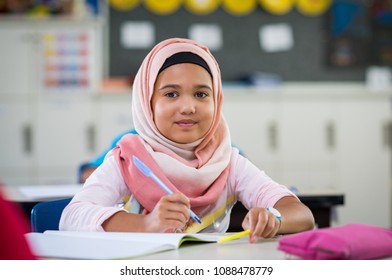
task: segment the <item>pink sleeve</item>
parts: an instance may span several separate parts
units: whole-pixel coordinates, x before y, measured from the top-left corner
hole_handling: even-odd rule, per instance
[[[287,187],[276,182],[269,177],[265,172],[261,170],[246,158],[240,155],[236,155],[233,159],[230,174],[231,187],[239,200],[249,209],[255,207],[260,207],[264,208],[269,207],[273,207],[278,200],[286,196],[292,196],[297,198],[295,194],[290,191]]]
[[[85,183],[81,191],[76,194],[68,206],[64,210],[62,214],[59,226],[59,230],[92,231],[103,231],[102,224],[104,221],[115,213],[123,210],[116,205],[122,202],[123,197],[129,193],[128,189],[123,180],[116,162],[110,152],[102,164],[92,173]]]

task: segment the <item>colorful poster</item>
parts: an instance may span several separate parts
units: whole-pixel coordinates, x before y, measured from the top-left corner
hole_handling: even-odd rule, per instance
[[[43,85],[44,89],[51,91],[56,90],[84,90],[89,89],[92,85],[92,66],[93,62],[92,49],[92,34],[86,31],[78,31],[59,31],[47,32],[42,35],[42,49]]]

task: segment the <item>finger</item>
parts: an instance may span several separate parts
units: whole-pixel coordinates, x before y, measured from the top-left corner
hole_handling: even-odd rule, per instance
[[[162,215],[164,216],[163,218],[169,219],[178,220],[185,223],[189,220],[189,209],[186,204],[183,203],[183,201],[179,200],[175,197],[172,197],[171,195],[161,199],[159,202],[159,206],[162,210]]]
[[[264,227],[263,222],[266,219],[259,215],[262,214],[262,209],[258,208],[252,208],[247,214],[244,219],[243,224],[242,224],[244,229],[248,229],[250,230],[249,241],[252,243],[256,242],[261,235],[263,229]]]
[[[255,243],[260,237],[264,237],[263,233],[268,225],[268,213],[265,212],[267,211],[262,211],[265,209],[253,209],[255,210],[251,212],[251,217],[252,217],[251,221],[251,225],[250,230],[251,228],[250,242]]]
[[[189,219],[189,212],[187,207],[176,198],[176,196],[172,197],[169,195],[161,198],[156,205],[153,210],[149,215],[151,217],[150,221],[151,231],[164,231],[170,229],[180,228],[184,228],[186,224]]]
[[[167,208],[168,214],[172,219],[177,219],[182,222],[185,223],[189,220],[190,216],[189,212],[189,208],[182,204],[174,203],[175,204],[171,204],[169,208]]]
[[[264,238],[271,238],[275,236],[276,221],[274,220],[278,220],[274,217],[268,217],[268,220],[261,235]]]
[[[155,219],[154,218],[152,222],[153,223],[162,231],[170,230],[179,228],[180,229],[184,228],[189,218],[186,217],[187,212],[185,214],[181,212],[177,211],[173,211],[173,210],[163,206],[161,206],[161,208],[156,210]]]
[[[264,227],[264,229],[261,234],[262,237],[267,238],[271,238],[275,236],[279,228],[280,221],[271,213],[269,212],[267,212],[267,218],[266,223]]]
[[[184,195],[185,194],[179,193],[173,193],[173,194],[165,196],[170,202],[175,202],[186,205],[189,209],[190,205],[190,201],[189,198]]]

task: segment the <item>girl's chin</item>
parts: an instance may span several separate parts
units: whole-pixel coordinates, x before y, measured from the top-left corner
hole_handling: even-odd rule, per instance
[[[177,134],[176,137],[174,137],[168,138],[172,141],[180,144],[185,144],[192,143],[202,138],[200,137],[191,137],[188,135],[183,137],[179,137]]]

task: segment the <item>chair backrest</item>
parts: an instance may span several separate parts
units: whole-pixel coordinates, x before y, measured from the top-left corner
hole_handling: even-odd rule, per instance
[[[72,198],[63,199],[47,201],[37,203],[31,210],[31,230],[34,232],[43,232],[46,230],[59,230],[59,223],[62,212],[66,205],[70,202]]]

